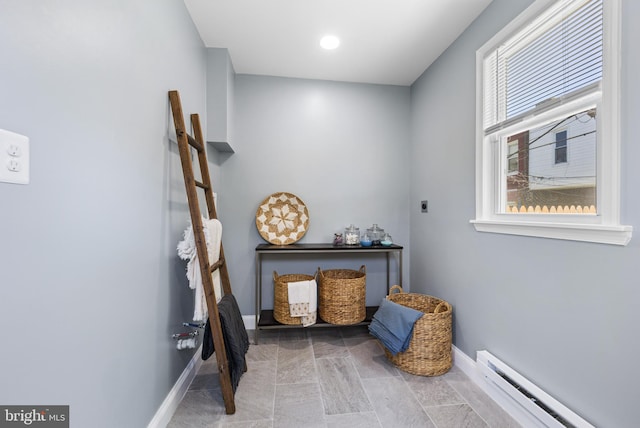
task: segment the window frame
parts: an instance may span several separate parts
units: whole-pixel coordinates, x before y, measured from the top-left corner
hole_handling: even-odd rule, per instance
[[[484,70],[483,62],[486,55],[545,11],[557,0],[536,0],[533,4],[487,42],[476,53],[476,218],[470,221],[478,232],[486,232],[621,245],[627,245],[632,235],[632,226],[620,225],[620,54],[621,0],[603,0],[603,69],[599,89],[592,94],[567,103],[562,107],[561,111],[577,110],[590,103],[596,106],[600,119],[597,132],[597,214],[517,214],[503,213],[499,208],[502,172],[505,166],[501,158],[500,144],[495,142],[496,134],[485,136],[483,113]],[[543,120],[545,114],[544,110],[534,118],[524,120],[516,125],[515,131],[525,129],[527,122]],[[550,114],[558,116],[557,110]]]

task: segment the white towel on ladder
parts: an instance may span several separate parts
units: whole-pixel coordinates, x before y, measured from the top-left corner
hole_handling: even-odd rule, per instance
[[[188,279],[190,288],[195,290],[194,314],[193,321],[206,321],[208,314],[207,304],[205,296],[192,225],[188,225],[190,226],[185,230],[183,240],[178,245],[178,253],[179,257],[188,261],[186,275]],[[210,265],[219,260],[222,231],[222,226],[219,220],[202,218],[203,229],[209,258]],[[221,282],[219,269],[213,272],[212,276],[216,301],[219,302],[222,296]]]

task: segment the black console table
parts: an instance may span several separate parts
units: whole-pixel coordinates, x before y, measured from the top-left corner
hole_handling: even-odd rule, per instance
[[[273,310],[262,310],[262,259],[264,255],[275,255],[279,257],[285,257],[290,254],[371,254],[382,253],[386,254],[387,282],[387,295],[390,287],[390,258],[393,253],[398,254],[398,285],[402,285],[402,246],[394,244],[390,246],[373,246],[369,247],[342,245],[336,246],[332,244],[317,243],[295,244],[283,246],[267,244],[261,244],[256,247],[255,252],[256,307],[255,334],[255,343],[258,344],[258,330],[286,328],[305,328],[298,325],[285,325],[276,321],[273,315]],[[370,323],[373,315],[378,306],[366,307],[366,320],[356,325],[366,325]],[[318,322],[310,327],[321,327],[340,326],[327,323],[318,317]]]

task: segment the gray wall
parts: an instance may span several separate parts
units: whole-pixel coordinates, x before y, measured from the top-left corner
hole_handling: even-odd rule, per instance
[[[232,143],[235,153],[225,160],[221,169],[221,189],[218,198],[220,217],[224,225],[225,253],[230,264],[231,282],[243,314],[254,314],[255,285],[253,264],[255,245],[266,242],[258,234],[255,224],[255,216],[259,203],[272,192],[284,191],[299,195],[310,211],[309,229],[300,242],[332,242],[334,232],[340,232],[352,222],[363,229],[377,223],[390,232],[397,242],[405,245],[409,243],[409,215],[407,211],[409,190],[409,92],[409,87],[343,83],[323,81],[254,76],[237,74],[235,80],[234,139]],[[367,264],[369,302],[384,297],[385,283],[381,283],[384,267],[382,260],[324,260],[320,264],[316,258],[309,260],[298,260],[293,264],[265,265],[265,306],[272,305],[272,272],[275,268],[279,273],[312,273],[320,266],[324,268],[358,268],[363,263]]]
[[[234,96],[234,85],[235,73],[231,59],[227,48],[207,48],[207,121],[207,130],[206,141],[213,142],[228,142],[232,141],[233,123],[232,119]]]
[[[69,404],[72,427],[146,427],[193,354],[177,351],[170,335],[181,330],[180,323],[191,318],[193,307],[184,272],[184,265],[176,256],[175,246],[187,222],[188,212],[176,145],[167,140],[171,125],[167,90],[180,89],[185,113],[205,113],[205,49],[181,0],[117,0],[84,2],[73,0],[49,2],[0,0],[0,127],[29,136],[31,145],[31,183],[25,186],[0,183],[0,329],[3,339],[0,369],[0,404]]]
[[[486,349],[499,357],[595,425],[605,427],[637,427],[636,397],[640,376],[634,356],[640,352],[640,338],[638,334],[640,290],[637,285],[640,240],[636,235],[626,247],[481,233],[475,231],[469,220],[475,216],[475,51],[528,5],[530,1],[494,0],[479,18],[423,75],[412,87],[411,126],[411,290],[438,295],[450,301],[454,308],[454,341],[456,346],[474,359],[476,351]],[[640,3],[629,0],[623,0],[622,127],[622,223],[637,227],[640,222],[640,203],[636,189],[640,182],[640,170],[634,164],[640,154],[634,135],[640,113],[639,54],[633,43],[640,38],[636,21],[640,16]],[[429,199],[430,213],[420,214],[415,201]]]

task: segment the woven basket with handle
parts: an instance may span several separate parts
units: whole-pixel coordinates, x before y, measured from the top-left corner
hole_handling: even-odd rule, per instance
[[[359,270],[340,269],[322,270],[318,269],[318,276],[319,280],[318,289],[318,309],[320,318],[329,323],[337,325],[350,325],[360,323],[365,319],[366,315],[365,297],[366,293],[366,275],[364,264]]]
[[[432,296],[416,293],[405,293],[398,284],[391,287],[387,300],[425,313],[415,324],[409,347],[406,351],[393,355],[385,349],[386,356],[395,366],[408,373],[425,376],[436,376],[446,373],[452,367],[452,306],[447,302]]]
[[[273,272],[274,288],[274,316],[275,320],[282,324],[291,325],[301,325],[301,317],[291,317],[288,299],[288,283],[291,282],[306,281],[314,279],[315,277],[311,275],[299,274],[292,274],[278,275],[276,271]]]

